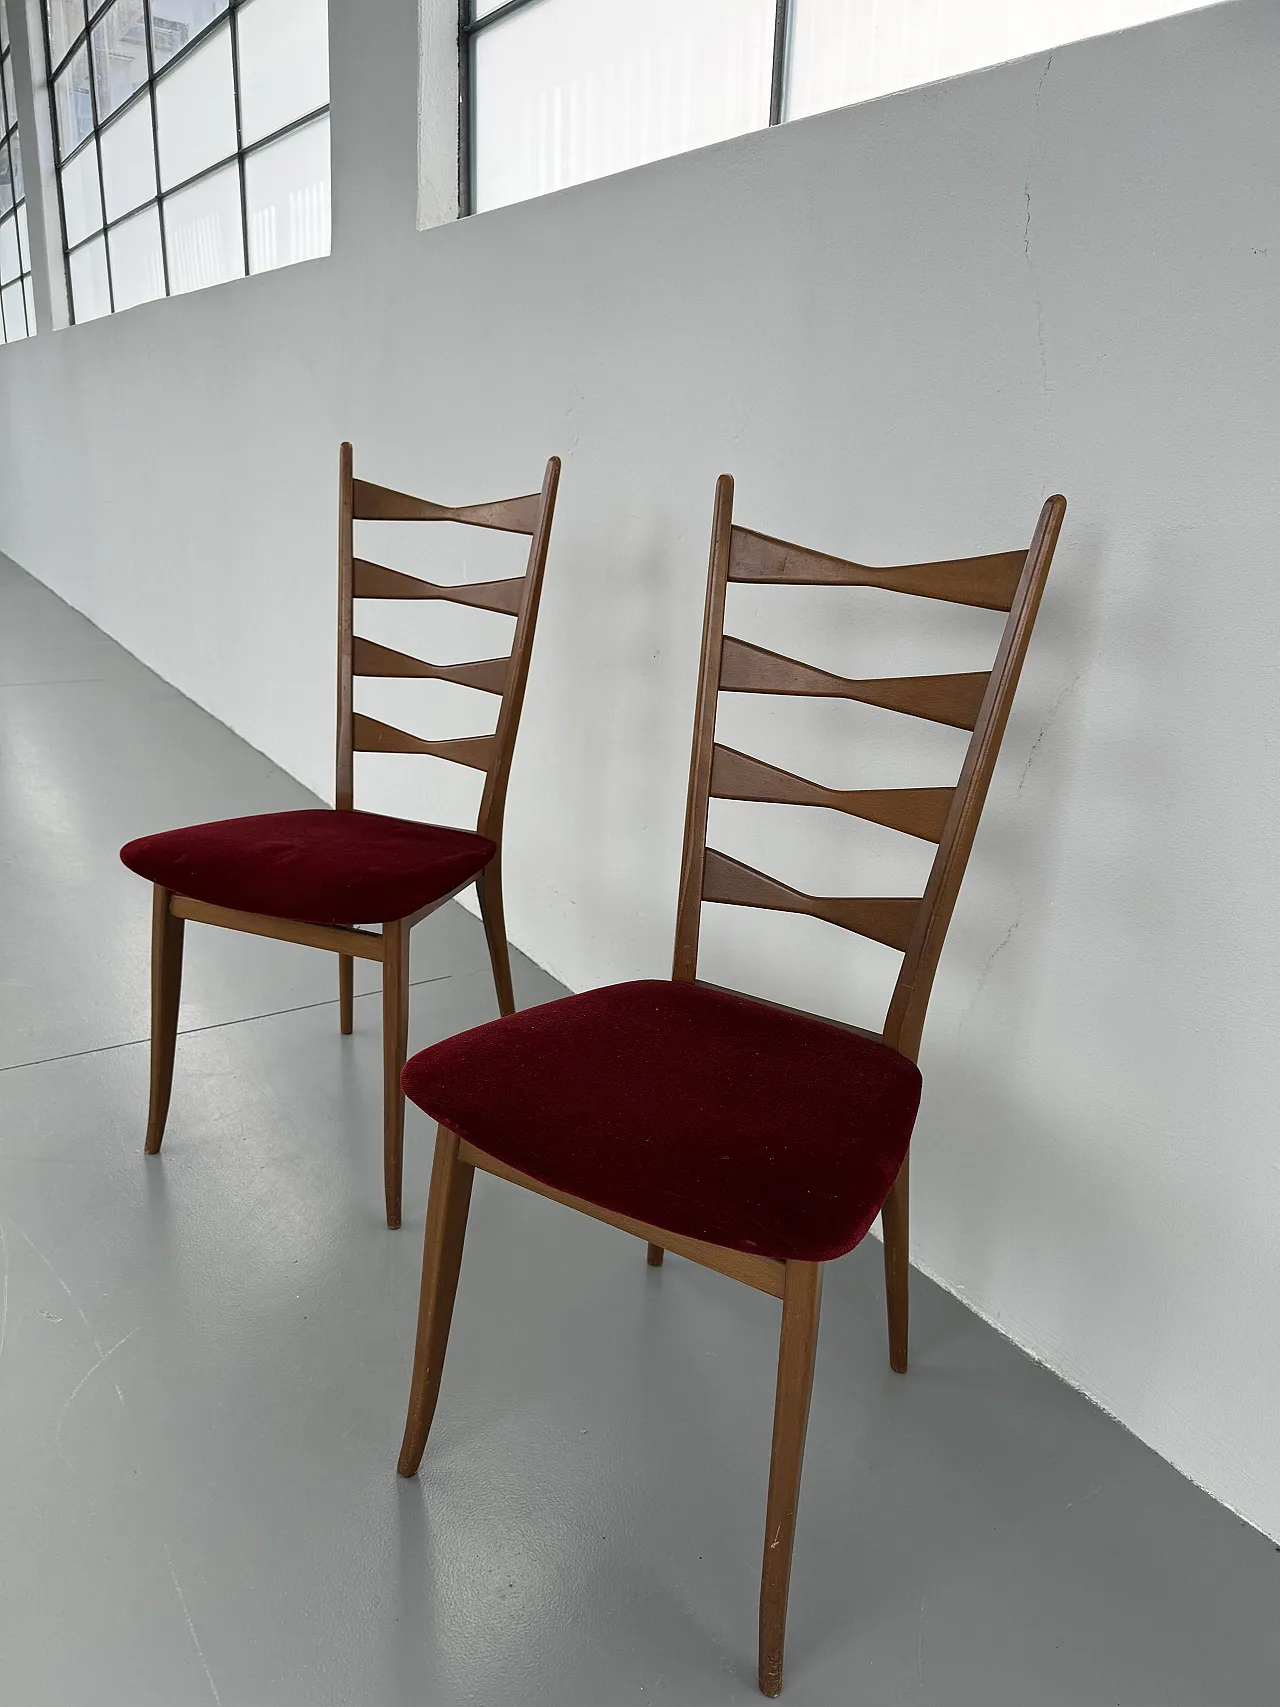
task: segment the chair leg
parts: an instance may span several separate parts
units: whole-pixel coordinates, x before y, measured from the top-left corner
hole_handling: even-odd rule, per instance
[[[647,1262],[649,1266],[655,1267],[662,1266],[665,1253],[664,1248],[660,1245],[649,1243],[647,1249]]]
[[[354,957],[340,953],[338,957],[339,981],[340,1030],[342,1035],[351,1035],[353,1030]]]
[[[180,1001],[184,931],[184,921],[170,913],[170,891],[156,884],[153,889],[151,985],[151,1038],[149,1110],[145,1144],[145,1154],[156,1154],[160,1151],[170,1102]]]
[[[909,1313],[909,1159],[904,1161],[894,1185],[881,1210],[888,1326],[890,1365],[893,1372],[906,1373],[908,1366]]]
[[[383,1062],[384,1185],[387,1227],[394,1229],[401,1225],[401,1204],[404,1119],[404,1094],[400,1083],[407,1052],[409,1009],[409,927],[401,920],[383,926]]]
[[[758,1680],[762,1694],[775,1698],[781,1691],[787,1606],[794,1536],[817,1343],[822,1281],[822,1264],[789,1261],[786,1265],[760,1604]]]
[[[473,1167],[458,1160],[459,1138],[442,1125],[438,1131],[428,1206],[419,1312],[410,1401],[398,1467],[399,1475],[410,1478],[417,1473],[435,1411],[448,1339],[463,1249],[474,1173]]]
[[[516,1012],[505,926],[499,857],[495,858],[477,879],[477,893],[488,945],[500,1015],[507,1016]]]

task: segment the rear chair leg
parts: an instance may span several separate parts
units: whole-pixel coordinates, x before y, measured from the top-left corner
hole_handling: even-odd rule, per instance
[[[339,981],[340,1031],[342,1035],[351,1035],[353,1030],[354,957],[340,953],[338,957]]]
[[[387,1227],[394,1229],[400,1227],[405,1108],[401,1079],[407,1052],[409,1009],[409,928],[403,921],[394,921],[383,926],[383,1061],[384,1185]]]
[[[477,879],[477,893],[488,945],[500,1015],[506,1016],[516,1013],[504,916],[499,857],[495,858]]]
[[[657,1267],[662,1265],[664,1258],[665,1252],[663,1247],[653,1243],[649,1243],[647,1249],[647,1262],[649,1266]]]
[[[898,1176],[881,1212],[883,1238],[890,1367],[895,1373],[906,1373],[908,1366],[909,1311],[909,1160],[904,1160]]]
[[[438,1132],[428,1204],[419,1312],[410,1401],[398,1469],[400,1476],[411,1477],[417,1473],[435,1411],[455,1299],[474,1174],[473,1167],[458,1160],[459,1138],[441,1125]]]
[[[781,1692],[787,1607],[793,1545],[816,1353],[822,1282],[822,1264],[788,1261],[785,1270],[783,1304],[760,1604],[758,1681],[761,1693],[774,1698]]]
[[[153,889],[151,985],[151,1041],[149,1111],[144,1153],[155,1154],[160,1151],[170,1102],[179,1012],[184,932],[184,921],[170,913],[171,892],[156,884]]]

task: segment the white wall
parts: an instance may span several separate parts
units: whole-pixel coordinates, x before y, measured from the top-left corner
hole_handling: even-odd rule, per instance
[[[1225,6],[762,134],[458,225],[415,230],[416,24],[410,0],[334,8],[334,257],[0,350],[0,545],[158,670],[321,792],[330,781],[335,446],[347,434],[371,477],[459,502],[534,488],[549,451],[566,457],[562,501],[509,816],[509,914],[513,938],[575,987],[668,966],[712,480],[732,469],[744,522],[872,562],[1001,548],[1025,541],[1045,492],[1069,495],[1067,531],[944,965],[922,1056],[928,1091],[916,1147],[916,1251],[920,1263],[1252,1522],[1279,1536],[1280,1150],[1276,1137],[1277,504],[1280,12],[1268,2]],[[883,609],[876,594],[840,593],[740,609],[740,627],[850,671],[959,665],[993,642],[987,615]],[[820,928],[717,910],[705,971],[844,1014],[869,1014],[893,960]],[[840,891],[880,881],[896,849],[872,832],[759,810],[718,826],[717,838],[783,875]],[[845,786],[907,776],[907,740],[882,751],[888,716],[837,704],[753,712],[760,749],[795,758],[794,731],[814,742],[801,768]],[[384,761],[364,801],[413,812],[466,806],[454,784],[433,797],[414,761]],[[913,777],[946,781],[956,743],[924,730]],[[466,727],[442,688],[438,729]]]

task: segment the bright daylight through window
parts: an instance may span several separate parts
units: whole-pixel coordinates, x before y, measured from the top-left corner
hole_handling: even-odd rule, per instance
[[[1068,42],[1192,9],[1204,0],[834,0],[547,0],[470,0],[470,20],[463,26],[460,204],[463,213],[499,207],[756,129],[1031,54]]]
[[[4,135],[0,147],[0,341],[12,342],[34,333],[35,324],[22,157],[18,135],[14,77],[8,21],[8,0],[0,0],[0,126]]]
[[[104,6],[78,0],[44,0],[63,227],[73,319],[82,321],[148,301],[330,253],[329,79],[326,0],[109,0]]]

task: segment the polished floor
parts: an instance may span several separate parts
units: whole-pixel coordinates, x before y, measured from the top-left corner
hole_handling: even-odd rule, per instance
[[[403,1231],[381,1224],[378,995],[365,983],[354,1038],[340,1039],[330,957],[191,926],[174,1102],[163,1156],[144,1161],[149,894],[115,859],[130,835],[201,818],[309,803],[304,790],[24,575],[0,560],[0,1698],[16,1707],[591,1707],[751,1703],[777,1304],[675,1258],[653,1272],[636,1241],[492,1180],[478,1179],[449,1365],[421,1480],[396,1479],[418,1283],[430,1132],[411,1114]],[[785,1700],[802,1707],[1274,1707],[1280,1696],[1280,1553],[929,1282],[916,1280],[912,1374],[886,1370],[877,1245],[869,1244],[829,1272],[793,1588]],[[416,932],[412,1040],[417,1047],[495,1011],[480,931],[455,905]],[[526,1005],[558,993],[548,976],[521,960],[516,991]]]

